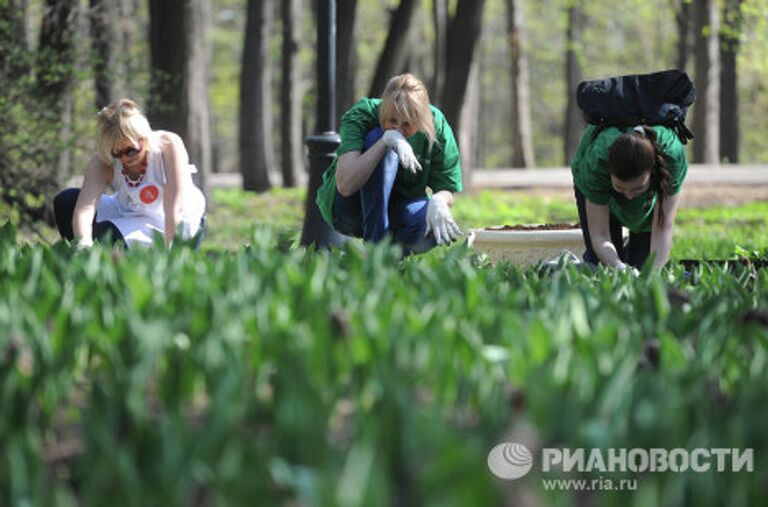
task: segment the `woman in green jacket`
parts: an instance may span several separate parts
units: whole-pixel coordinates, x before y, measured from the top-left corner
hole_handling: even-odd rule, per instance
[[[680,191],[687,172],[687,160],[684,146],[674,131],[666,127],[643,125],[627,129],[611,127],[596,131],[598,127],[590,126],[586,129],[572,164],[575,194],[586,247],[584,261],[622,269],[638,269],[652,255],[655,268],[662,266],[668,262],[672,245],[674,220],[679,203]],[[629,229],[629,241],[625,246],[622,235],[622,226]]]
[[[409,73],[391,78],[380,99],[363,98],[343,115],[340,131],[341,142],[333,162],[326,171],[316,201],[325,220],[338,232],[376,243],[388,236],[396,243],[402,244],[407,252],[423,252],[438,244],[449,243],[458,238],[460,231],[450,211],[456,192],[462,191],[462,182],[459,151],[451,129],[442,113],[430,103],[427,91],[422,82]],[[426,194],[429,186],[431,198]]]

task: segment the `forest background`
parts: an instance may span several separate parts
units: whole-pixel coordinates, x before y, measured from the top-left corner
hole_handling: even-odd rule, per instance
[[[768,0],[628,0],[623,2],[564,0],[392,0],[388,1],[338,0],[337,9],[336,120],[358,97],[379,95],[387,77],[408,69],[427,82],[434,103],[444,111],[460,139],[466,173],[475,168],[567,166],[584,124],[573,100],[579,80],[681,67],[695,80],[699,95],[688,122],[696,136],[688,152],[693,163],[766,163],[768,156],[765,119],[768,112]],[[174,130],[184,136],[193,162],[202,170],[202,184],[211,172],[240,172],[246,190],[264,191],[276,185],[297,186],[306,181],[306,136],[314,132],[316,120],[316,2],[305,0],[0,0],[0,84],[4,91],[0,103],[0,189],[4,203],[35,219],[45,219],[50,195],[80,173],[94,146],[94,114],[110,101],[127,95],[145,106],[153,127]]]

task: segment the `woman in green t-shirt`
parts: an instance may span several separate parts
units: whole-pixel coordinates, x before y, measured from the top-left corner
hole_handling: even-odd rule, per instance
[[[338,232],[376,243],[388,236],[396,243],[403,245],[407,252],[424,252],[437,244],[450,243],[459,237],[460,231],[450,211],[455,193],[462,190],[460,159],[456,142],[451,129],[442,113],[431,104],[424,84],[410,73],[392,77],[380,99],[363,98],[343,115],[340,131],[341,142],[333,162],[326,171],[316,201],[325,220]],[[432,193],[431,199],[426,196],[428,186]]]
[[[596,131],[596,126],[588,126],[572,163],[575,194],[586,247],[585,262],[602,264],[611,267],[636,270],[652,255],[655,268],[668,263],[673,237],[673,228],[681,187],[687,173],[687,161],[684,146],[672,129],[661,126],[639,126],[626,131],[613,127]],[[624,245],[621,226],[627,227],[630,232],[628,244]]]

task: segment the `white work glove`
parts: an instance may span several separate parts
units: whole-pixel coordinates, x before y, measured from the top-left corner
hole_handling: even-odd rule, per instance
[[[75,246],[78,250],[82,250],[87,249],[93,247],[94,243],[92,238],[78,238],[75,242]]]
[[[630,272],[634,277],[636,277],[640,275],[640,273],[638,269],[632,266],[626,264],[621,261],[619,261],[615,266],[616,269]]]
[[[415,174],[423,169],[422,168],[415,155],[411,146],[405,138],[399,131],[392,129],[385,131],[383,137],[384,143],[390,148],[396,152],[398,156],[400,164],[406,169]]]
[[[437,193],[430,199],[427,210],[426,225],[426,236],[432,231],[438,245],[451,243],[457,239],[462,234],[451,213],[445,197]]]

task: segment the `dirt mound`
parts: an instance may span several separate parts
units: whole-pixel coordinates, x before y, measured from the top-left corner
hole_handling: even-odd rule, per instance
[[[508,225],[489,227],[485,228],[485,230],[496,231],[533,231],[556,230],[568,230],[580,228],[579,224],[573,223],[556,223],[554,224],[524,225]]]

